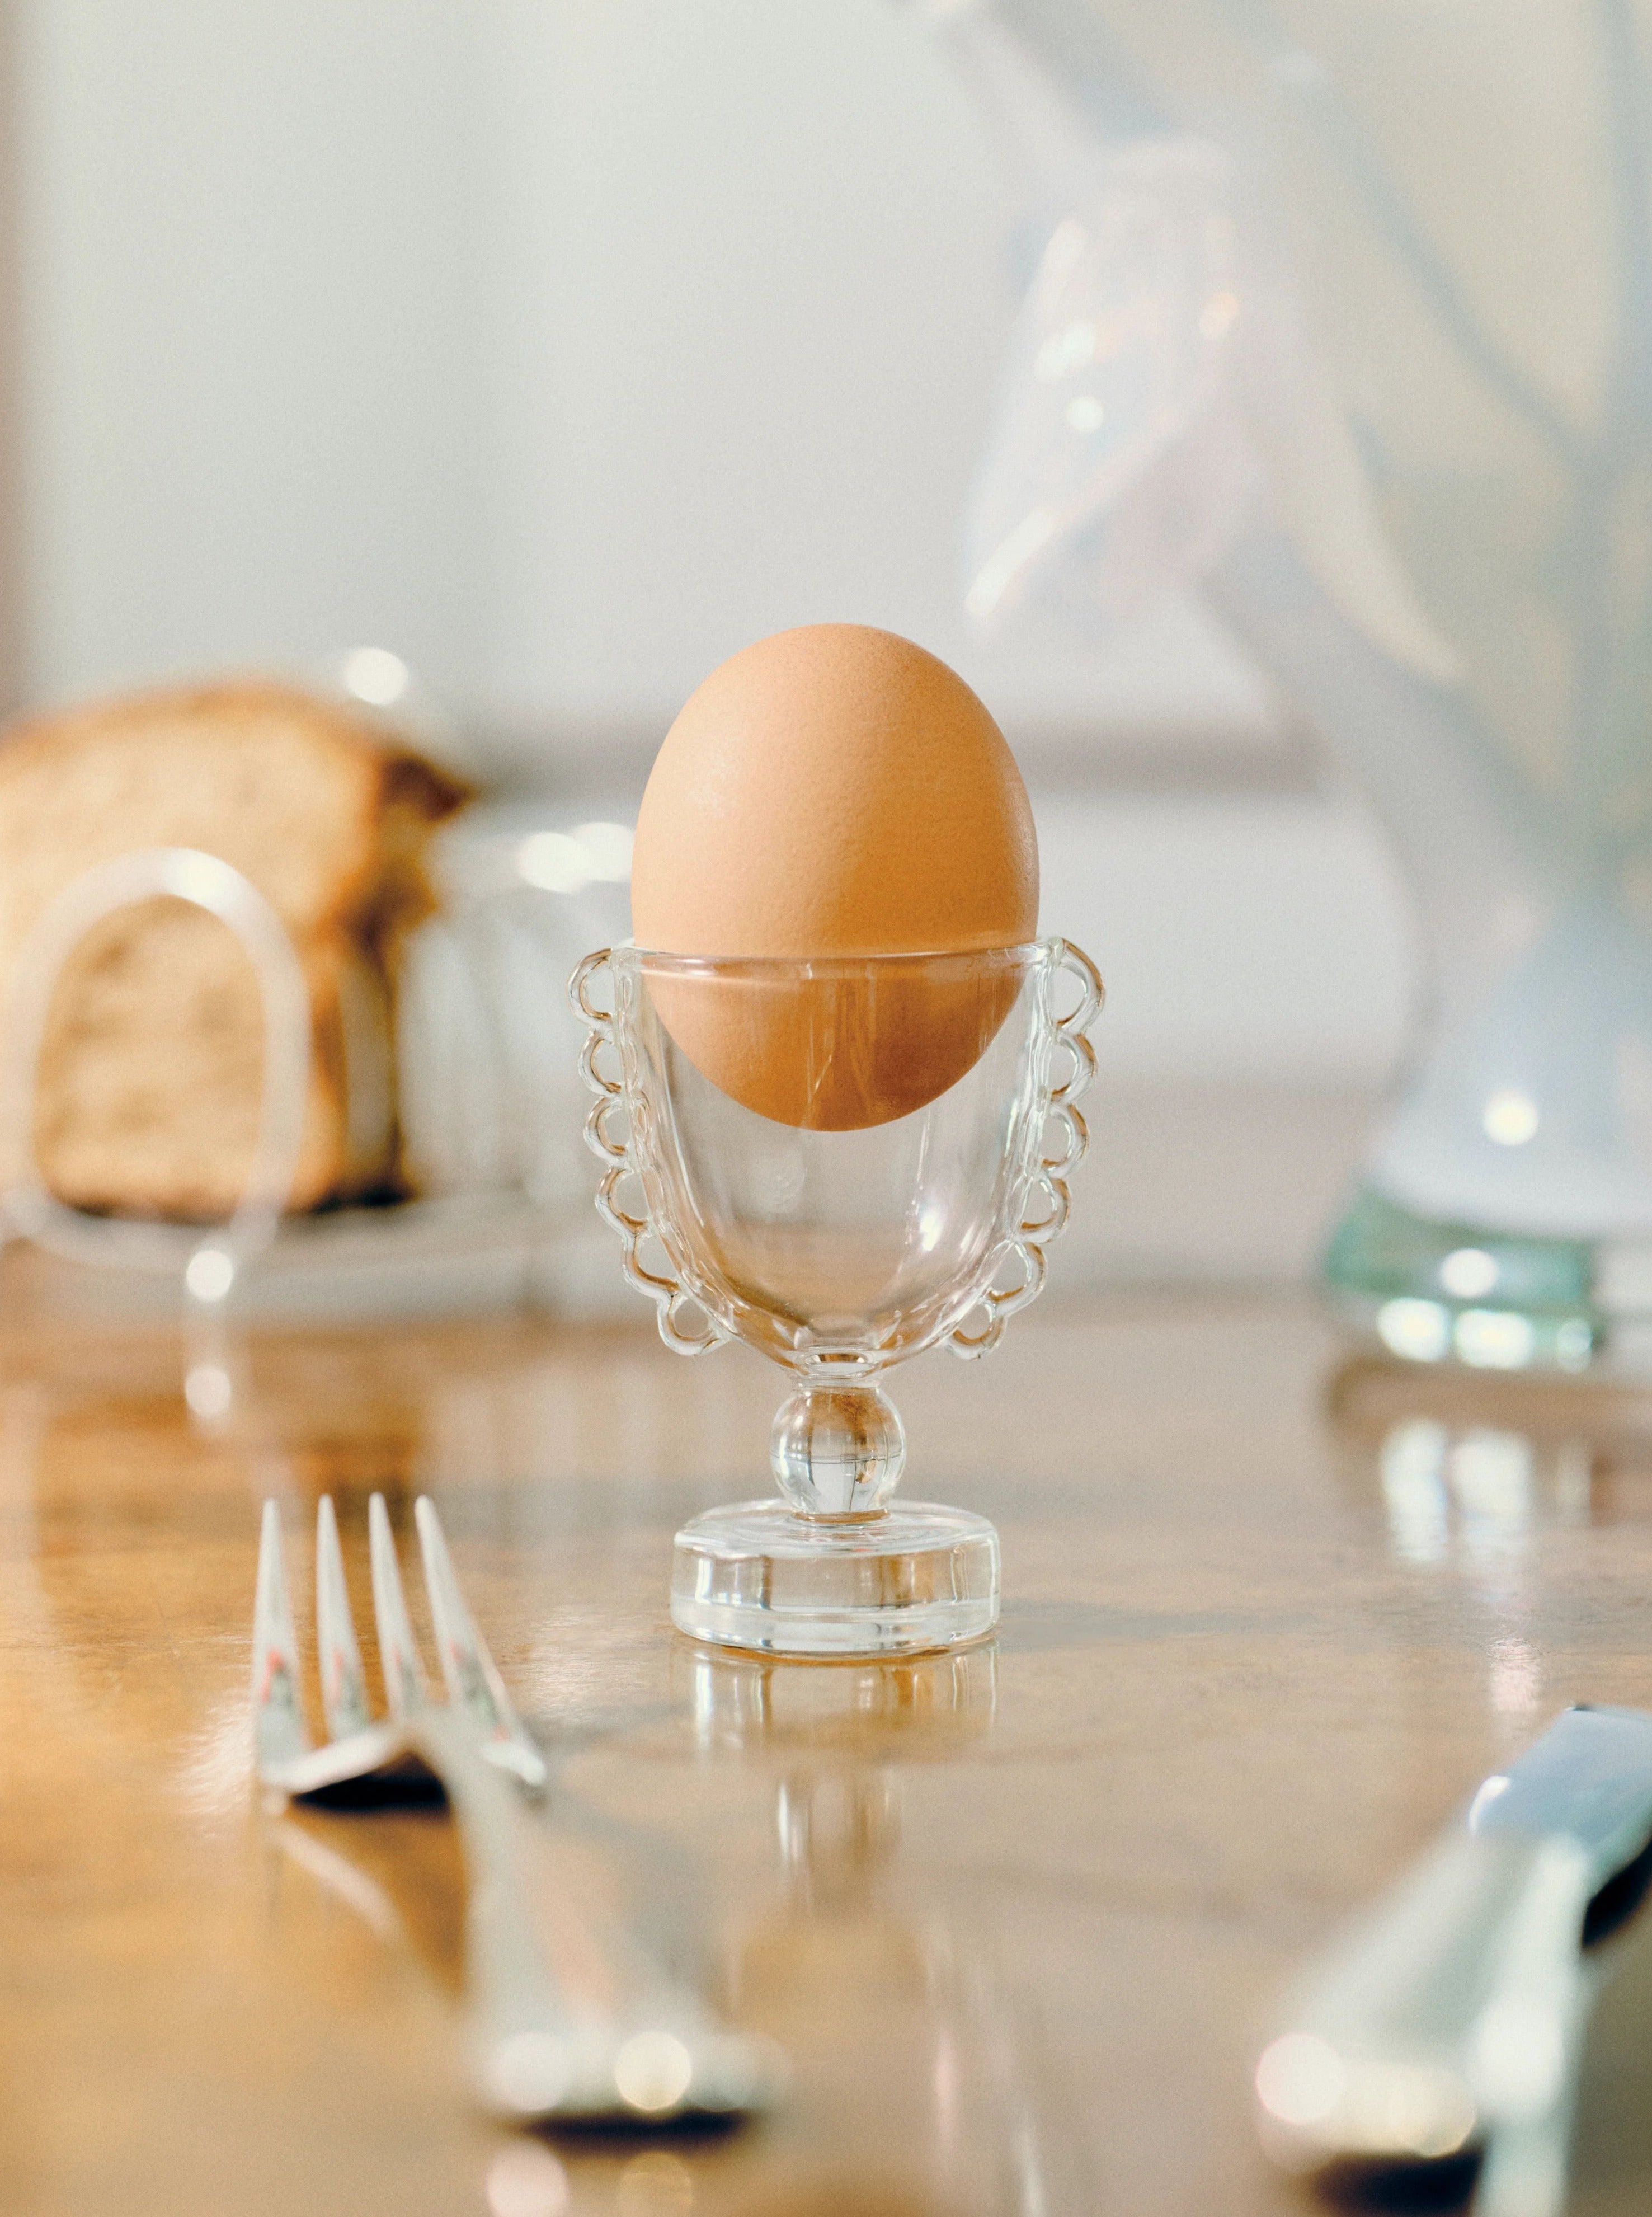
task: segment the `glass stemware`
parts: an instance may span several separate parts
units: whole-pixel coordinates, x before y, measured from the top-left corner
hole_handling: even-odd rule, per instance
[[[1057,939],[970,954],[786,961],[685,957],[624,947],[589,955],[570,980],[570,998],[590,1032],[581,1068],[595,1095],[587,1139],[606,1167],[597,1206],[622,1239],[627,1276],[655,1302],[666,1344],[689,1355],[737,1337],[791,1371],[795,1383],[774,1420],[770,1457],[780,1497],[713,1509],[677,1534],[672,1588],[673,1621],[700,1640],[777,1654],[861,1656],[944,1648],[989,1632],[999,1614],[999,1544],[988,1520],[953,1508],[892,1499],[906,1460],[903,1428],[878,1380],[891,1364],[943,1342],[963,1357],[983,1355],[1044,1283],[1045,1250],[1067,1221],[1069,1176],[1088,1143],[1076,1102],[1094,1069],[1087,1029],[1101,1006],[1101,983],[1088,956]],[[684,1047],[685,1040],[740,1091],[793,1087],[792,1123],[761,1114],[711,1080]]]

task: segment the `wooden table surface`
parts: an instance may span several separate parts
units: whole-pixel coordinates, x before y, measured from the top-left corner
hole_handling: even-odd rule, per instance
[[[694,1509],[760,1490],[780,1374],[739,1348],[681,1362],[647,1330],[581,1330],[535,1319],[255,1334],[230,1352],[236,1395],[225,1417],[191,1419],[173,1333],[13,1318],[0,1331],[0,2203],[12,2217],[616,2213],[632,2217],[1058,2217],[1098,2211],[1237,2217],[1311,2207],[1261,2165],[1248,2121],[1248,2066],[1280,1978],[1345,1911],[1387,1881],[1477,1780],[1574,1697],[1652,1705],[1652,1423],[1644,1403],[1353,1368],[1306,1303],[1144,1298],[1035,1311],[979,1366],[928,1356],[894,1381],[911,1440],[910,1490],[990,1513],[1003,1532],[1005,1617],[996,1645],[902,1666],[770,1666],[706,1656],[672,1636],[664,1610],[670,1533]],[[316,1498],[335,1493],[358,1609],[366,1609],[366,1501],[381,1487],[405,1536],[418,1491],[435,1496],[472,1605],[558,1773],[546,1824],[673,1948],[695,1949],[729,2006],[785,2043],[797,2072],[788,2103],[767,2125],[712,2137],[543,2142],[503,2134],[472,2113],[459,2067],[458,1861],[442,1819],[280,1814],[261,1809],[250,1781],[245,1701],[258,1501],[283,1502],[304,1634]],[[1594,2214],[1651,2208],[1652,1960],[1633,1926],[1597,2020],[1582,2103],[1575,2208]]]

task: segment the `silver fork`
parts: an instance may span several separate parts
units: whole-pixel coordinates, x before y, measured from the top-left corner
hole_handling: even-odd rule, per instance
[[[466,1876],[466,1967],[472,2071],[488,2107],[517,2121],[667,2122],[692,2115],[734,2116],[766,2105],[779,2084],[779,2062],[767,2041],[719,2029],[698,1998],[666,1976],[629,1937],[564,1916],[556,1967],[530,1909],[522,1869],[525,1825],[517,1794],[543,1791],[546,1765],[520,1722],[460,1592],[434,1506],[422,1496],[415,1510],[448,1702],[432,1700],[410,1627],[385,1499],[373,1495],[369,1519],[373,1603],[388,1716],[374,1723],[348,1596],[333,1503],[323,1496],[317,1517],[317,1631],[328,1742],[313,1747],[306,1725],[276,1503],[264,1504],[255,1612],[252,1713],[256,1770],[265,1787],[290,1798],[336,1806],[444,1794],[461,1831]]]

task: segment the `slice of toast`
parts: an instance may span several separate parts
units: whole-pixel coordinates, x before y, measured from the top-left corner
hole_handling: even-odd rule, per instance
[[[289,1206],[299,1209],[397,1188],[399,1179],[390,1036],[399,946],[435,904],[423,865],[432,829],[468,799],[466,787],[410,751],[379,723],[277,682],[242,682],[144,695],[25,721],[0,746],[0,997],[9,991],[18,952],[46,904],[87,867],[140,848],[184,846],[207,850],[242,871],[273,905],[290,936],[311,990],[312,1051],[303,1149]],[[252,1160],[262,1075],[262,1015],[254,971],[229,930],[209,914],[171,899],[120,911],[92,931],[65,966],[47,1022],[36,1086],[34,1146],[43,1176],[59,1197],[82,1208],[188,1219],[225,1215],[234,1207]]]

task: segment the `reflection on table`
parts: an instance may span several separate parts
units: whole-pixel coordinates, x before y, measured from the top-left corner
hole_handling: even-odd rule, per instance
[[[218,1350],[234,1390],[216,1415],[185,1399],[190,1353],[169,1330],[33,1321],[16,1289],[0,1339],[0,2195],[22,2217],[317,2212],[690,2212],[690,2217],[1089,2217],[1092,2211],[1283,2213],[1304,2206],[1255,2153],[1248,2084],[1258,2035],[1282,1979],[1347,1911],[1385,1885],[1476,1782],[1569,1698],[1652,1704],[1652,1476],[1638,1402],[1344,1362],[1322,1320],[1282,1299],[1053,1300],[986,1366],[913,1365],[905,1386],[922,1485],[993,1516],[1003,1532],[1007,1611],[995,1646],[897,1666],[762,1666],[675,1642],[665,1620],[669,1536],[688,1510],[761,1484],[773,1380],[737,1349],[681,1365],[646,1334],[516,1318],[335,1332],[259,1331]],[[352,1585],[364,1593],[366,1499],[378,1487],[400,1524],[420,1489],[436,1499],[471,1603],[557,1774],[544,1825],[552,1863],[600,1881],[650,1936],[792,2051],[792,2096],[761,2127],[649,2143],[511,2139],[472,2113],[457,2057],[457,1875],[445,1826],[265,1819],[248,1780],[245,1691],[258,1500],[274,1491],[296,1535],[325,1489],[337,1499]],[[1645,2169],[1629,2126],[1643,2050],[1634,1925],[1588,2055],[1577,2177],[1600,2211],[1629,2209]]]

